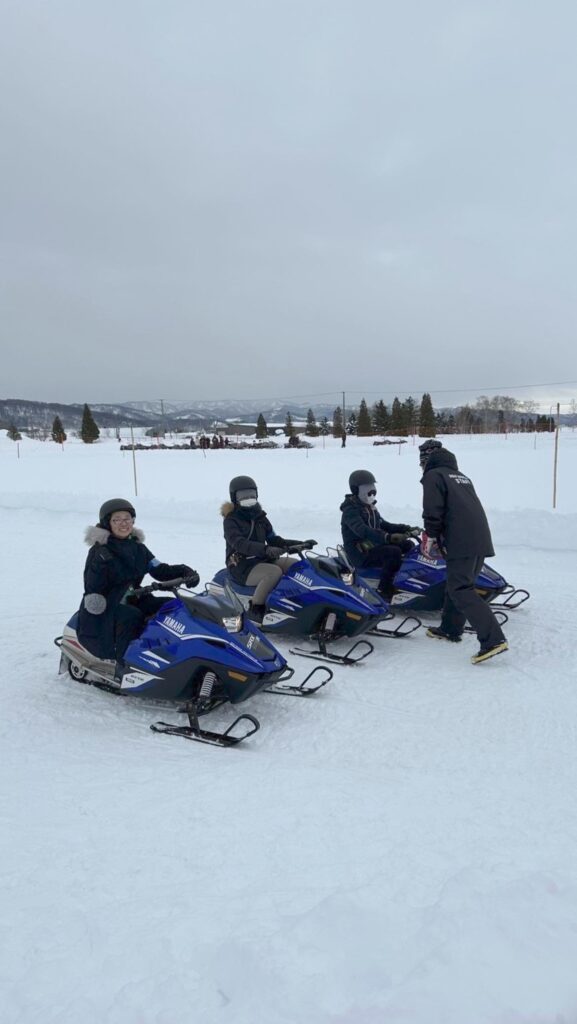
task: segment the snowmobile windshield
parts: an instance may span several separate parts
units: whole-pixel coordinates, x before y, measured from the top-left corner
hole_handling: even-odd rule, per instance
[[[227,601],[231,607],[231,614],[242,614],[244,611],[244,607],[238,596],[229,584],[225,584],[224,591]]]

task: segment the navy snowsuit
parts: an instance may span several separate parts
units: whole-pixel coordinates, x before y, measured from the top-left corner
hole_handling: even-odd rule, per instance
[[[130,640],[141,632],[146,617],[152,614],[169,599],[145,595],[128,604],[122,603],[129,587],[139,587],[146,572],[160,582],[187,575],[189,568],[184,565],[170,565],[160,562],[145,545],[143,532],[135,528],[128,539],[117,539],[107,529],[97,526],[86,530],[86,542],[91,545],[86,561],[84,573],[84,594],[78,614],[77,636],[80,642],[97,657],[109,659],[121,657]]]
[[[347,494],[340,508],[342,513],[341,527],[344,549],[350,563],[356,568],[373,566],[381,568],[381,577],[379,587],[385,592],[391,589],[395,575],[401,565],[403,553],[411,549],[413,545],[408,540],[401,545],[390,544],[390,535],[394,533],[406,533],[412,528],[405,524],[394,524],[384,520],[376,509],[363,503],[357,495]]]

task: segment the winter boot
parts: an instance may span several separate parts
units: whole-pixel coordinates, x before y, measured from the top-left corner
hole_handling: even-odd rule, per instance
[[[377,592],[385,602],[390,604],[392,600],[395,590],[393,583],[385,583],[381,582],[377,588]]]
[[[426,636],[433,638],[444,640],[451,642],[461,642],[462,638],[460,634],[453,634],[445,632],[441,627],[429,627],[426,631]]]
[[[255,604],[251,601],[249,605],[249,609],[248,613],[249,617],[253,622],[257,623],[262,624],[264,616],[266,609],[264,604]]]
[[[479,664],[499,654],[506,652],[508,649],[508,644],[506,639],[495,644],[489,645],[484,645],[482,644],[477,654],[470,659],[473,664]]]

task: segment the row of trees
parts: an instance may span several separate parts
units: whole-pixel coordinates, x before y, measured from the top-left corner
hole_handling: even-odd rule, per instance
[[[470,433],[555,431],[555,421],[552,415],[537,415],[538,403],[531,401],[521,402],[509,396],[479,397],[473,405],[465,405],[454,410],[434,411],[430,394],[424,393],[418,407],[411,395],[402,402],[396,396],[389,408],[382,399],[369,408],[364,398],[357,409],[350,411],[345,422],[342,407],[336,406],[331,420],[324,416],[317,420],[313,409],[308,410],[304,433],[310,437],[331,435],[337,439],[345,435],[367,436],[391,434],[398,436],[417,434],[422,437],[433,437],[437,434]],[[91,444],[98,440],[100,433],[89,406],[85,403],[79,436],[84,443]],[[54,442],[62,444],[68,439],[59,416],[55,416],[50,436]],[[268,437],[268,428],[264,415],[260,413],[257,420],[256,438]],[[292,438],[297,432],[291,415],[288,411],[284,426],[285,435]],[[22,439],[18,429],[12,422],[7,429],[8,437],[15,441]]]
[[[313,410],[308,410],[304,433],[312,437],[332,434],[334,438],[341,438],[343,434],[362,436],[387,435],[405,436],[416,434],[421,437],[433,437],[438,434],[465,433],[506,433],[512,431],[526,432],[555,431],[555,421],[553,415],[537,415],[538,403],[531,401],[521,402],[509,396],[479,397],[473,405],[465,405],[454,410],[435,411],[429,393],[425,393],[419,404],[410,396],[402,402],[396,396],[389,408],[382,399],[369,408],[364,398],[358,408],[350,411],[345,420],[341,406],[336,407],[331,421],[324,415],[318,421]],[[283,432],[289,437],[297,433],[291,413],[287,412]],[[268,429],[263,413],[258,416],[257,437],[267,437]]]
[[[427,437],[435,436],[437,429],[436,418],[429,393],[424,394],[419,407],[411,396],[402,403],[396,396],[390,408],[381,400],[369,408],[364,397],[357,409],[350,411],[345,424],[342,407],[336,406],[331,422],[326,415],[317,420],[313,409],[308,410],[304,432],[308,437],[331,435],[340,439],[344,434],[362,436],[384,435],[388,433],[404,436],[418,432],[420,436]],[[258,415],[256,434],[257,438],[266,437],[269,431],[263,413]],[[288,411],[284,426],[284,434],[290,438],[297,433],[291,413]]]
[[[95,421],[88,405],[84,405],[81,427],[79,435],[83,442],[89,444],[97,440],[100,435],[100,430]],[[51,439],[56,443],[63,444],[67,439],[67,435],[60,418],[57,414],[54,418],[51,431]],[[22,435],[14,423],[10,423],[7,429],[7,436],[12,440],[17,441],[21,440]]]

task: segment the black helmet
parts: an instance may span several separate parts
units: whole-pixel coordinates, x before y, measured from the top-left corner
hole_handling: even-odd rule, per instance
[[[365,470],[357,470],[350,474],[349,481],[349,487],[352,494],[357,494],[360,486],[376,484],[375,476],[369,471]]]
[[[229,488],[230,499],[236,504],[236,496],[238,491],[254,491],[258,498],[258,490],[255,482],[250,476],[237,476],[230,481]]]
[[[129,512],[134,519],[136,515],[134,507],[128,500],[120,498],[116,498],[107,500],[101,507],[99,513],[99,525],[108,530],[110,523],[110,518],[113,513],[119,511],[124,511]]]
[[[430,456],[433,452],[442,448],[442,442],[436,439],[428,439],[419,446],[419,454],[420,452],[419,460],[421,468],[424,468]]]

